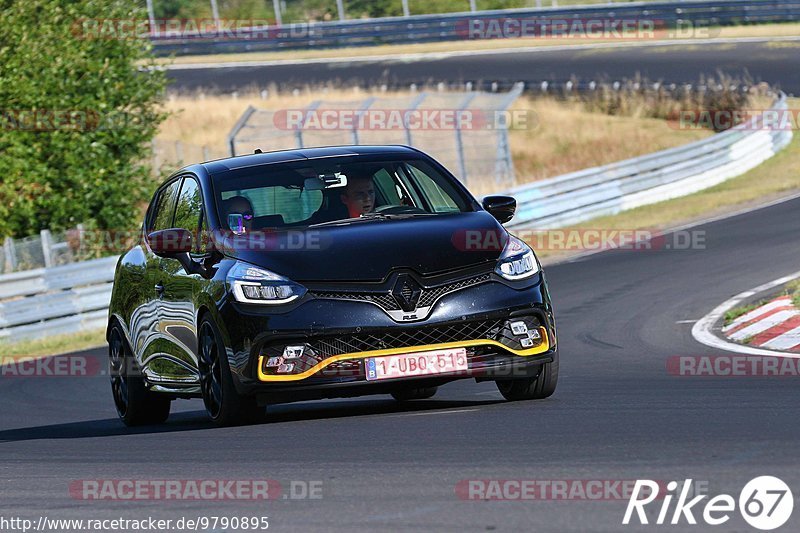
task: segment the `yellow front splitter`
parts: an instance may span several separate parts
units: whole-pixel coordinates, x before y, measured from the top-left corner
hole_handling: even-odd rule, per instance
[[[480,339],[465,341],[422,345],[409,347],[375,350],[342,354],[327,358],[311,368],[299,374],[271,375],[263,373],[263,362],[264,356],[259,356],[258,365],[258,379],[263,382],[282,382],[303,380],[315,374],[330,365],[337,362],[363,359],[365,358],[404,354],[411,354],[419,352],[471,347],[488,346],[499,347],[512,354],[524,357],[546,353],[550,347],[549,339],[545,327],[539,327],[542,342],[537,347],[521,350],[514,350],[497,341],[490,339]]]

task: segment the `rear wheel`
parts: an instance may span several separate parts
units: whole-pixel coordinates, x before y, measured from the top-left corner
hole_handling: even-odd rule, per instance
[[[111,386],[115,405],[118,415],[125,425],[130,426],[150,425],[163,423],[169,416],[171,401],[169,397],[148,390],[143,376],[125,341],[119,326],[115,324],[112,328],[109,338],[109,351]]]
[[[199,333],[199,350],[198,359],[201,393],[208,415],[215,424],[221,426],[227,426],[260,421],[263,417],[266,408],[259,408],[254,397],[240,396],[235,389],[225,349],[218,330],[214,323],[206,316],[201,322]]]
[[[556,388],[558,380],[559,362],[557,351],[553,356],[553,361],[542,366],[538,376],[530,378],[522,378],[507,380],[497,380],[496,384],[499,391],[506,400],[513,401],[539,399],[543,399],[552,395]]]
[[[433,397],[436,394],[438,387],[434,386],[432,387],[403,389],[391,393],[393,398],[398,401],[404,401],[426,399]]]

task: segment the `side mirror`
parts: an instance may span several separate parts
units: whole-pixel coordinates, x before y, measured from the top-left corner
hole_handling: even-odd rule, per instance
[[[506,223],[512,219],[516,210],[516,201],[512,196],[492,195],[484,198],[482,202],[483,208],[491,214],[501,223]]]
[[[193,244],[192,233],[186,229],[178,228],[173,228],[152,232],[147,236],[147,240],[150,247],[156,255],[163,257],[173,257],[185,253],[191,252],[193,248]]]

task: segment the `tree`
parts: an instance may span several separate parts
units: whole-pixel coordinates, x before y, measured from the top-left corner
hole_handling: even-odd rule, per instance
[[[130,0],[0,0],[0,236],[25,236],[46,228],[61,230],[81,223],[100,229],[126,230],[135,226],[143,200],[152,192],[149,162],[150,143],[165,115],[158,110],[167,79],[162,71],[150,69],[153,63],[149,42],[135,31],[133,21],[148,20],[145,10]]]

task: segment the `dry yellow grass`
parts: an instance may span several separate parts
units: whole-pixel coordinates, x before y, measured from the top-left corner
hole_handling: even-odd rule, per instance
[[[719,185],[691,195],[630,210],[613,216],[602,217],[571,227],[578,229],[621,229],[632,230],[637,229],[660,230],[757,205],[773,199],[787,196],[800,191],[800,136],[796,131],[792,142],[780,152],[762,164],[741,176],[729,180]],[[562,259],[565,254],[544,251],[540,255],[547,256],[549,263]],[[789,99],[789,109],[796,109],[800,104],[800,98]]]
[[[398,54],[437,53],[460,51],[497,50],[498,49],[593,44],[608,42],[635,42],[635,39],[620,39],[608,40],[575,38],[571,39],[553,39],[519,38],[517,39],[487,39],[446,42],[326,49],[221,54],[190,56],[180,56],[173,60],[163,59],[158,61],[162,64],[173,62],[177,64],[210,63],[220,63],[246,61],[262,61],[352,57],[363,57]],[[679,41],[688,37],[695,38],[730,38],[753,37],[767,38],[778,37],[795,37],[800,35],[800,23],[767,24],[709,28],[696,34],[659,40],[666,42]]]
[[[614,116],[586,111],[581,103],[523,97],[516,101],[514,108],[536,118],[528,123],[534,127],[510,130],[510,141],[518,182],[523,183],[589,167],[604,164],[687,143],[711,135],[709,131],[682,131],[671,128],[662,120],[632,116]],[[173,113],[162,126],[158,139],[166,141],[181,141],[186,144],[207,145],[219,151],[224,150],[225,137],[248,105],[272,110],[301,108],[318,99],[333,101],[359,101],[369,96],[390,97],[399,93],[384,93],[359,90],[331,90],[326,93],[305,91],[294,94],[270,94],[269,98],[261,99],[259,95],[240,96],[174,97],[166,102],[166,110]],[[349,142],[349,135],[342,138],[342,145]]]
[[[564,102],[551,99],[524,99],[519,100],[515,107],[534,110],[539,120],[538,127],[528,130],[512,131],[510,137],[512,152],[518,179],[522,183],[545,178],[594,166],[602,165],[691,142],[712,135],[709,131],[687,131],[672,128],[663,120],[638,116],[612,116],[601,113],[587,112],[580,102]]]

